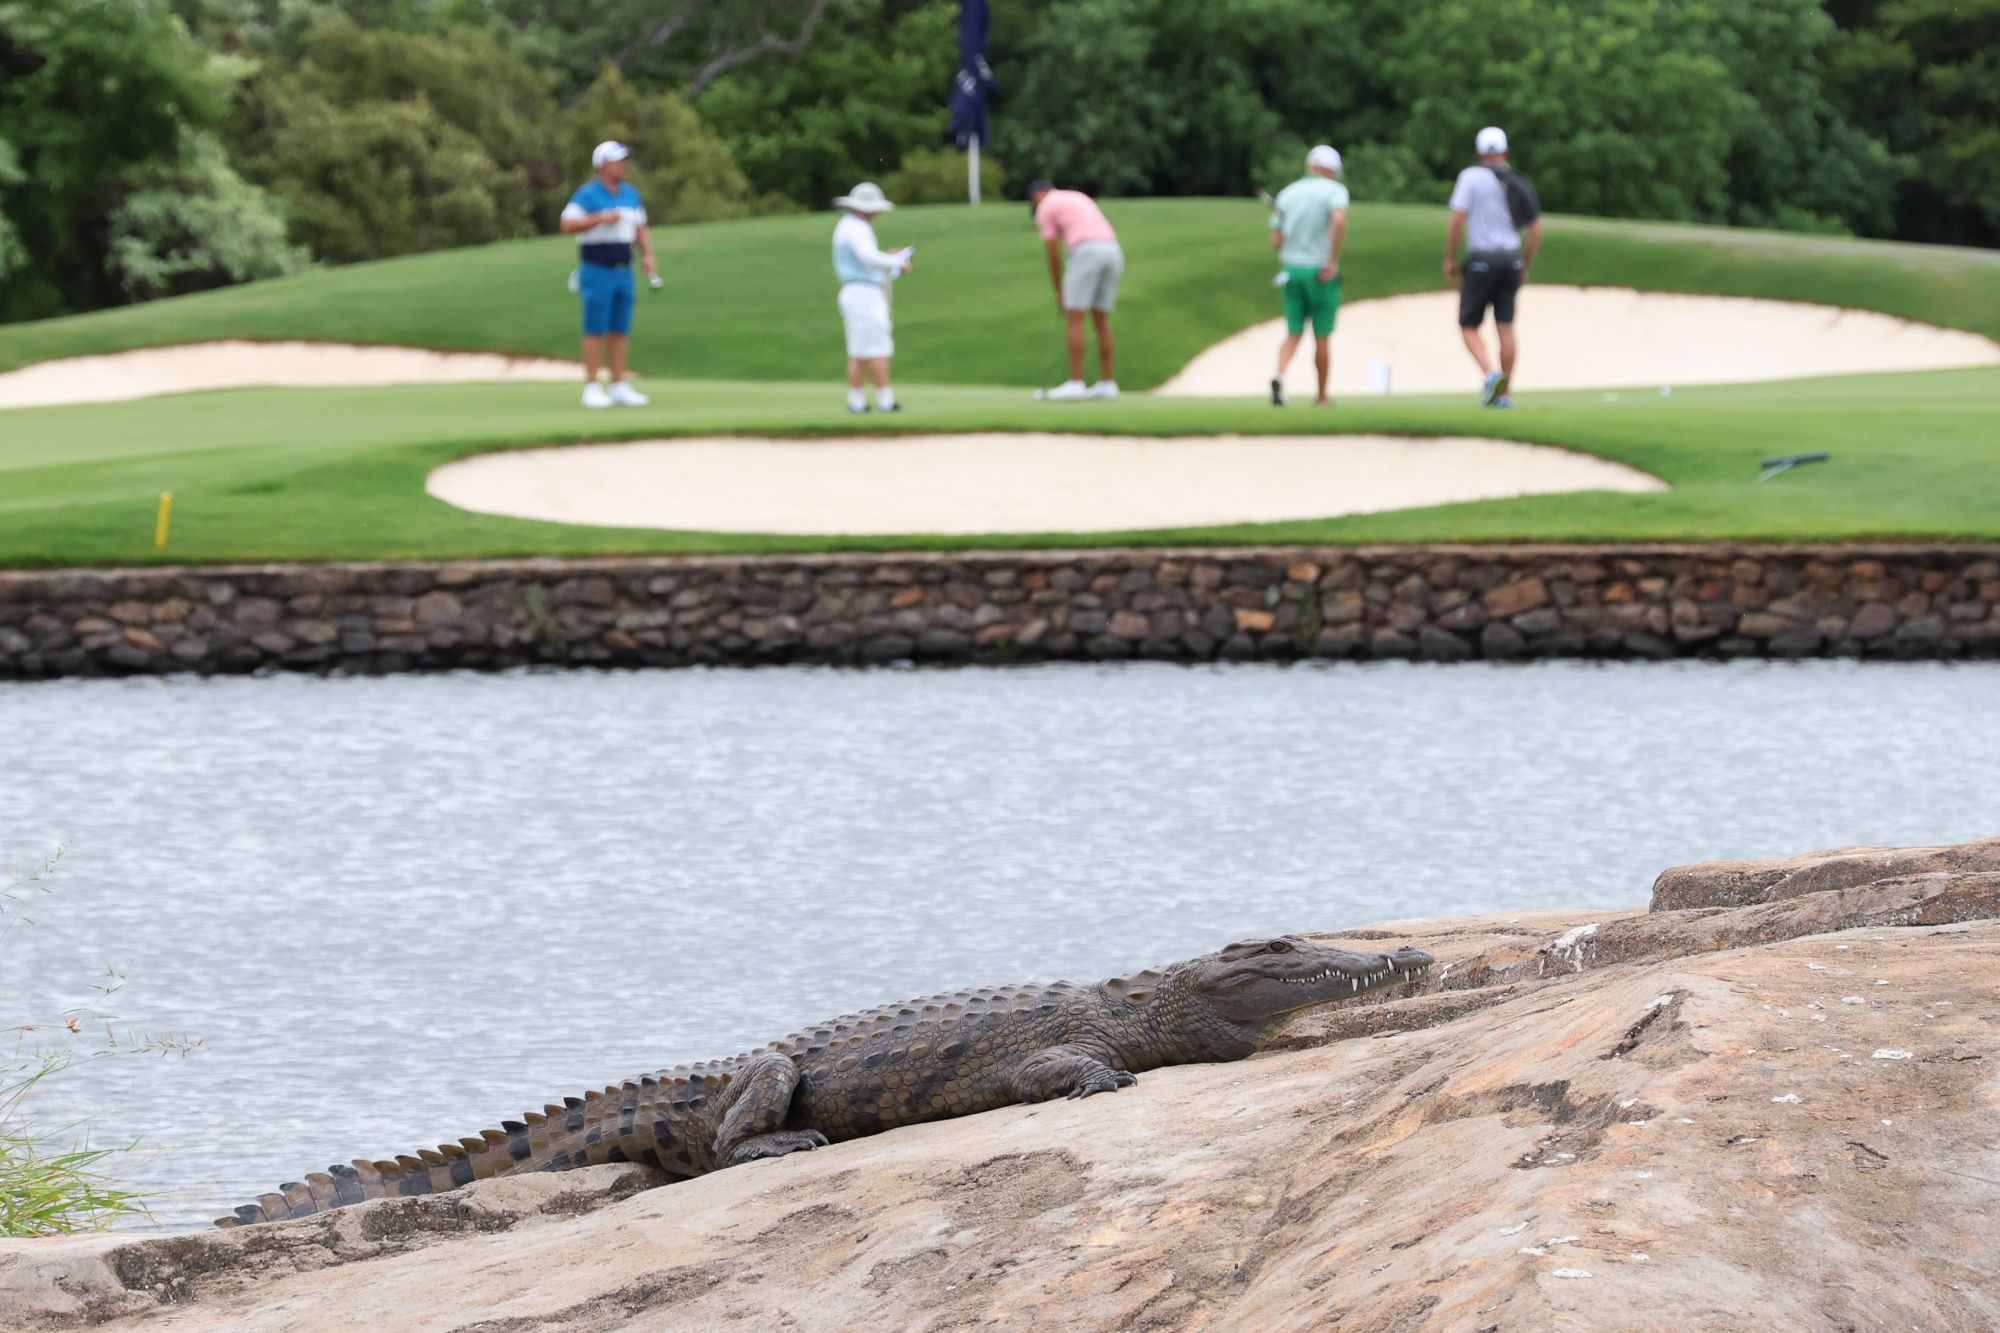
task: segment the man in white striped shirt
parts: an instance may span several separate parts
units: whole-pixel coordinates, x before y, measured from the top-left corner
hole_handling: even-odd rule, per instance
[[[588,380],[581,400],[584,407],[645,406],[650,400],[626,383],[627,346],[635,297],[631,263],[635,243],[641,254],[651,284],[659,286],[659,273],[648,230],[646,213],[636,188],[625,180],[628,149],[617,141],[605,141],[592,151],[596,178],[579,188],[561,213],[560,230],[579,239],[579,261],[575,284],[583,305],[582,356]],[[598,383],[599,366],[607,349],[612,377],[608,388]]]

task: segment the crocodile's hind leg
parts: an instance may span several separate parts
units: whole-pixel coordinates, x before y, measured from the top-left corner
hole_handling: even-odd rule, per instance
[[[727,1167],[759,1158],[780,1156],[828,1145],[827,1137],[816,1130],[784,1130],[798,1078],[798,1070],[789,1058],[774,1052],[757,1057],[736,1077],[734,1098],[715,1139],[714,1150],[718,1164]]]

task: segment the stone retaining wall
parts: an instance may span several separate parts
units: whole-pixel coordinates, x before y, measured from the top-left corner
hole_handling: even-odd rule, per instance
[[[0,677],[287,670],[373,672],[549,663],[617,666],[774,663],[995,662],[1061,659],[1487,659],[1711,656],[1951,658],[2000,656],[2000,547],[1425,547],[1136,550],[241,567],[0,573]]]

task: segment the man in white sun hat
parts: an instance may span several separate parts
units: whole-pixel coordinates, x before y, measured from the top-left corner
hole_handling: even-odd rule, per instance
[[[1443,265],[1446,280],[1461,284],[1459,323],[1463,340],[1482,374],[1481,406],[1511,407],[1510,387],[1518,350],[1514,327],[1517,298],[1542,239],[1541,208],[1532,184],[1508,164],[1509,138],[1501,127],[1489,126],[1478,131],[1474,145],[1480,162],[1459,172],[1450,200],[1451,213]],[[1489,306],[1494,314],[1499,350],[1498,367],[1489,356],[1480,329]],[[1462,276],[1458,257],[1461,235],[1466,239],[1467,251]]]
[[[1332,146],[1322,144],[1311,149],[1306,158],[1306,175],[1280,192],[1273,203],[1272,241],[1279,254],[1287,331],[1270,386],[1272,404],[1281,407],[1288,403],[1283,378],[1310,321],[1313,329],[1318,390],[1317,405],[1327,405],[1331,364],[1330,341],[1341,299],[1340,255],[1346,233],[1349,190],[1337,180],[1342,170],[1342,157]]]
[[[575,282],[583,307],[581,352],[588,380],[581,399],[584,407],[645,406],[650,400],[626,383],[628,342],[636,291],[631,270],[632,252],[636,243],[651,284],[659,286],[659,275],[644,208],[637,190],[626,179],[629,150],[614,140],[598,144],[591,155],[596,178],[579,188],[560,214],[561,233],[578,236],[580,261]],[[611,379],[609,387],[599,384],[599,368],[608,350]]]
[[[881,251],[872,219],[895,208],[877,184],[865,181],[833,203],[845,212],[834,228],[832,248],[833,266],[841,284],[838,300],[846,335],[849,413],[866,413],[870,406],[864,387],[864,369],[872,379],[876,390],[874,407],[881,412],[895,412],[901,410],[890,384],[890,361],[895,351],[888,289],[890,282],[912,270],[912,250]]]

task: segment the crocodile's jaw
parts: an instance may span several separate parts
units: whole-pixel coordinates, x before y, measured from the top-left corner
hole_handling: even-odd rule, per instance
[[[1205,960],[1195,987],[1220,1015],[1236,1024],[1264,1025],[1299,1010],[1358,997],[1362,994],[1426,980],[1435,961],[1429,953],[1408,947],[1392,953],[1361,953],[1318,945],[1285,936],[1276,940],[1237,945]]]
[[[1433,956],[1420,950],[1404,949],[1392,954],[1355,955],[1345,954],[1346,958],[1367,960],[1360,965],[1328,966],[1305,978],[1280,980],[1275,984],[1299,991],[1302,998],[1272,1012],[1279,1014],[1351,998],[1369,992],[1427,980],[1434,962]],[[1276,992],[1276,1000],[1287,1000],[1283,992]]]

